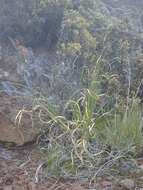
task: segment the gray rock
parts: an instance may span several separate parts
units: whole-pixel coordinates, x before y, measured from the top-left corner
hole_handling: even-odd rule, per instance
[[[128,190],[134,190],[135,186],[135,182],[131,179],[125,179],[120,182],[120,183],[122,187],[127,189]]]

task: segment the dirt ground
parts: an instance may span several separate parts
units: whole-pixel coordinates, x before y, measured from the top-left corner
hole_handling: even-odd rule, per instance
[[[66,182],[63,180],[52,178],[44,178],[44,177],[38,168],[43,161],[42,156],[39,149],[32,146],[24,149],[16,150],[9,150],[1,147],[0,150],[1,154],[0,155],[0,190],[43,190],[48,189],[46,190],[63,189],[69,189],[73,190],[80,189],[78,190],[83,189],[79,183],[75,182]]]
[[[136,187],[131,185],[133,181],[126,180],[126,184],[123,185],[125,186],[121,186],[121,184],[117,184],[110,180],[105,178],[104,179],[100,179],[97,183],[95,183],[91,186],[90,187],[89,182],[83,182],[81,181],[62,178],[58,178],[50,177],[46,176],[44,171],[45,170],[40,167],[44,160],[43,161],[44,156],[40,150],[37,146],[38,145],[32,145],[27,147],[16,149],[10,149],[0,146],[0,190],[88,190],[86,189],[93,190],[124,190],[133,189],[142,190],[142,188],[134,188]],[[46,171],[48,175],[48,170],[46,170]]]

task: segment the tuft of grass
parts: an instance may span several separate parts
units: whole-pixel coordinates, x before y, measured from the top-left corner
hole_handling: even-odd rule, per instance
[[[99,141],[98,138],[99,131],[103,130],[107,122],[111,116],[111,112],[104,112],[104,108],[99,109],[99,103],[102,99],[102,95],[97,94],[93,91],[86,89],[78,100],[70,100],[65,106],[65,110],[69,110],[71,114],[71,118],[69,119],[65,116],[59,114],[51,109],[51,106],[42,99],[36,100],[36,105],[34,106],[34,110],[39,109],[39,116],[40,120],[43,124],[47,124],[49,144],[46,150],[48,170],[48,173],[54,175],[71,176],[91,178],[94,176],[96,169],[97,171],[99,167],[102,163],[104,166],[102,170],[110,165],[113,159],[113,163],[120,158],[119,154],[117,155],[117,159],[111,158],[109,163],[105,164],[105,157],[111,157],[106,154],[106,147],[103,141]]]
[[[99,135],[100,136],[102,136],[102,140],[103,140],[105,144],[109,145],[112,150],[121,150],[128,149],[133,150],[134,155],[135,154],[138,153],[142,150],[143,146],[143,135],[142,131],[143,127],[143,122],[141,114],[137,100],[133,100],[133,102],[131,106],[130,105],[128,110],[127,111],[125,107],[122,111],[122,114],[120,115],[115,112],[112,120],[109,120],[108,119],[107,124],[104,129]]]

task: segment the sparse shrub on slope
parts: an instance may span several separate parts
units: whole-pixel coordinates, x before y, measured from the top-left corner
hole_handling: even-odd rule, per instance
[[[83,92],[81,97],[77,101],[71,100],[66,105],[66,112],[71,115],[66,116],[58,114],[46,104],[46,101],[38,99],[37,100],[34,110],[39,109],[39,116],[42,123],[48,126],[47,128],[48,132],[46,137],[47,142],[46,140],[42,147],[46,152],[47,156],[47,169],[49,174],[52,175],[73,176],[89,178],[91,179],[108,171],[109,173],[111,168],[112,170],[112,165],[116,165],[120,159],[124,159],[126,157],[124,156],[135,155],[141,151],[143,144],[142,137],[142,122],[139,109],[138,107],[138,103],[132,105],[128,111],[126,112],[122,106],[118,107],[119,112],[114,112],[117,108],[106,111],[101,103],[104,95],[96,94],[90,89]]]
[[[81,175],[80,171],[81,172],[86,170],[85,177],[92,174],[94,172],[94,168],[98,166],[98,162],[97,164],[96,161],[102,159],[101,155],[103,154],[105,147],[101,144],[96,143],[96,131],[97,127],[101,128],[106,120],[106,117],[109,117],[109,113],[105,113],[99,114],[94,112],[100,98],[100,96],[93,93],[89,90],[86,90],[83,94],[79,100],[75,101],[72,100],[67,103],[66,108],[68,108],[72,114],[72,115],[69,119],[64,116],[55,114],[57,113],[51,111],[44,101],[39,100],[39,104],[37,101],[34,111],[36,109],[40,110],[40,114],[39,114],[41,122],[48,125],[48,133],[47,137],[49,140],[48,148],[45,148],[45,151],[47,151],[47,168],[51,174],[68,175],[68,176],[75,175]]]

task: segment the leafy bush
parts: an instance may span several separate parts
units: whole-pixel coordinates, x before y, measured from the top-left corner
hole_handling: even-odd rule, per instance
[[[96,41],[88,29],[89,25],[88,22],[78,11],[74,10],[68,10],[66,11],[65,11],[61,27],[61,35],[59,41],[61,49],[59,52],[59,53],[67,64],[73,64],[74,62],[75,68],[75,69],[88,63],[89,65],[93,52],[94,50],[95,52],[96,45]],[[71,51],[70,55],[67,53],[70,46],[76,48],[78,43],[78,50],[75,52]]]

